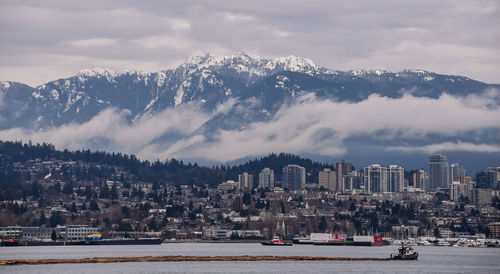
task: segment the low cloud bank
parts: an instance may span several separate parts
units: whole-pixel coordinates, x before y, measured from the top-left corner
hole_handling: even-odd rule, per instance
[[[293,104],[284,104],[271,120],[254,122],[233,130],[218,130],[211,136],[205,136],[203,132],[197,131],[203,124],[219,113],[227,111],[237,103],[232,100],[221,105],[212,113],[203,112],[188,104],[168,109],[155,115],[146,115],[131,123],[125,121],[126,111],[110,108],[103,111],[84,124],[70,124],[55,128],[50,128],[39,131],[17,128],[0,131],[0,139],[5,140],[28,140],[54,143],[57,148],[79,149],[92,147],[96,142],[103,142],[109,150],[136,154],[139,158],[152,160],[169,158],[190,159],[203,159],[208,161],[223,162],[250,156],[264,155],[273,152],[305,153],[332,156],[340,156],[349,152],[344,143],[348,138],[362,136],[386,140],[405,140],[409,143],[420,142],[419,146],[405,146],[387,147],[387,151],[399,151],[431,153],[437,151],[453,151],[500,152],[500,141],[491,144],[482,143],[481,130],[485,129],[497,131],[500,139],[500,91],[490,90],[482,94],[464,97],[460,97],[444,94],[437,99],[418,97],[407,94],[400,98],[389,98],[374,94],[365,100],[358,102],[342,102],[320,99],[313,94],[306,94],[297,99]],[[460,136],[474,133],[477,137],[475,142],[460,141]],[[430,136],[453,138],[458,141],[436,143]],[[173,136],[169,142],[162,141],[165,136]]]
[[[168,109],[155,115],[145,115],[130,124],[126,121],[127,110],[120,110],[113,108],[108,108],[104,110],[87,122],[80,124],[73,123],[56,127],[43,129],[39,131],[33,131],[28,129],[16,128],[0,131],[0,138],[4,140],[31,140],[34,142],[47,142],[52,143],[58,148],[79,149],[92,147],[92,145],[100,142],[108,144],[110,150],[114,150],[129,153],[138,154],[148,144],[160,136],[167,134],[174,134],[184,136],[191,133],[210,118],[212,114],[199,112],[189,105],[185,105],[181,107]]]
[[[432,144],[423,146],[411,147],[399,146],[387,148],[390,150],[396,151],[411,152],[421,152],[429,154],[433,153],[437,151],[444,152],[452,151],[467,152],[495,153],[500,153],[500,145],[496,144],[477,144],[466,142],[443,142],[445,143]]]

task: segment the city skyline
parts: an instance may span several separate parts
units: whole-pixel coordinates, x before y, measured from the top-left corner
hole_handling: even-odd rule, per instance
[[[500,38],[500,0],[349,1],[327,0],[226,1],[174,0],[122,1],[0,0],[0,211],[0,272],[95,273],[174,272],[367,272],[451,272],[455,273],[500,272]]]
[[[426,174],[422,170],[406,171],[398,165],[383,166],[375,164],[362,168],[363,172],[352,170],[343,176],[342,189],[336,189],[334,167],[346,167],[346,172],[352,164],[344,159],[333,165],[324,165],[291,155],[270,156],[265,159],[251,161],[245,166],[204,168],[174,160],[166,163],[138,163],[137,159],[122,155],[113,155],[102,152],[57,152],[49,145],[8,143],[1,147],[0,165],[12,163],[7,171],[15,175],[24,191],[16,193],[4,179],[6,174],[0,172],[0,182],[7,187],[0,194],[7,203],[0,205],[0,214],[10,214],[8,218],[0,218],[0,234],[8,233],[29,241],[40,237],[80,242],[87,232],[102,231],[105,238],[114,233],[122,235],[135,230],[168,238],[179,237],[213,240],[247,239],[254,237],[271,237],[274,230],[268,231],[269,224],[282,234],[310,233],[311,237],[324,237],[328,232],[349,235],[372,234],[377,237],[401,237],[402,224],[414,238],[432,237],[439,238],[462,237],[460,233],[475,233],[476,237],[499,237],[497,231],[498,217],[494,210],[500,208],[500,167],[485,168],[474,177],[461,175],[444,187],[431,188]],[[253,184],[254,174],[271,174],[282,168],[282,179],[274,188]],[[446,161],[444,155],[429,155],[429,163]],[[227,174],[208,184],[206,179],[221,173]],[[162,171],[171,176],[159,176],[153,173]],[[36,212],[31,220],[21,217]],[[191,174],[204,174],[201,181]],[[10,200],[20,194],[24,199]],[[104,159],[106,164],[95,165]],[[303,222],[314,217],[314,222]],[[18,225],[4,227],[7,223]],[[73,234],[67,234],[71,229],[75,229]],[[142,171],[137,170],[137,166],[142,166]],[[45,159],[34,158],[34,154]],[[420,176],[419,181],[411,180]],[[418,188],[416,184],[427,186]],[[183,175],[182,170],[190,172]],[[275,166],[270,169],[266,164]],[[238,181],[230,180],[237,177]]]

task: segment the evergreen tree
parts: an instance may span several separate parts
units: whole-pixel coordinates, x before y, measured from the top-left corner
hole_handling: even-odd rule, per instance
[[[129,232],[133,231],[132,225],[130,223],[124,222],[120,222],[116,230],[117,231],[122,231]]]
[[[125,216],[126,217],[128,218],[130,215],[130,211],[129,207],[125,206],[122,206],[121,209],[122,212]]]
[[[92,189],[88,186],[85,187],[85,192],[86,200],[89,201],[91,200],[94,195],[93,196],[93,192]]]
[[[498,210],[500,210],[500,198],[498,196],[494,196],[492,200],[492,206]]]
[[[324,233],[327,228],[328,224],[327,225],[326,217],[324,216],[322,216],[319,223],[318,227],[319,231]]]
[[[356,206],[353,200],[352,202],[351,200],[350,211],[355,211],[356,210]]]
[[[63,187],[63,193],[66,194],[72,194],[73,192],[73,183],[71,182],[67,182],[69,183],[65,183]]]
[[[152,219],[151,220],[148,225],[148,229],[151,231],[155,231],[157,230],[157,226],[155,220],[154,222],[154,218]]]
[[[47,224],[46,223],[46,217],[43,210],[42,211],[40,217],[39,225]]]
[[[245,192],[243,195],[242,201],[244,205],[250,205],[251,201],[251,197],[253,197],[249,194],[251,193]]]
[[[99,198],[104,199],[109,199],[110,197],[110,191],[107,185],[105,184],[103,184],[101,188],[100,195],[99,193]]]
[[[70,212],[71,211],[72,213],[76,213],[77,211],[76,205],[74,201],[71,206]]]
[[[90,210],[95,211],[100,211],[100,209],[96,201],[94,200],[93,199],[90,203],[89,208]]]
[[[61,212],[57,211],[56,211],[52,213],[49,221],[50,225],[50,227],[55,227],[58,225],[64,225],[66,221],[65,218]]]
[[[115,200],[119,198],[119,197],[117,189],[115,185],[113,185],[112,189],[111,187],[110,195],[111,199]]]
[[[33,182],[31,187],[32,195],[35,199],[38,199],[40,196],[43,190],[42,186],[38,182],[34,181],[36,182]]]

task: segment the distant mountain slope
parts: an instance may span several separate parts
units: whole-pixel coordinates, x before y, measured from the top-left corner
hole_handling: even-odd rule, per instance
[[[261,102],[250,110],[254,113],[273,113],[281,103],[293,98],[300,92],[314,92],[320,96],[335,98],[339,100],[363,100],[373,93],[391,97],[400,97],[403,93],[408,92],[416,96],[436,98],[443,92],[460,95],[465,95],[480,92],[489,87],[498,87],[498,85],[489,85],[465,77],[444,75],[418,70],[407,70],[396,73],[378,70],[364,71],[338,71],[320,67],[308,59],[291,56],[284,58],[265,59],[240,53],[232,56],[192,55],[179,68],[152,73],[144,73],[135,71],[116,73],[106,69],[96,69],[84,70],[70,78],[56,80],[34,88],[20,83],[10,82],[1,82],[0,87],[2,101],[0,129],[15,127],[42,128],[49,126],[57,126],[73,122],[80,123],[88,121],[98,113],[109,107],[130,111],[127,119],[131,120],[148,113],[154,113],[183,104],[192,103],[204,110],[212,110],[219,104],[230,98],[248,99],[254,97]],[[264,116],[254,117],[261,120]]]
[[[500,109],[500,85],[483,83],[463,76],[444,75],[415,69],[392,72],[382,70],[342,71],[317,66],[310,59],[293,56],[269,59],[239,53],[231,56],[221,56],[206,54],[194,54],[177,68],[148,73],[133,71],[117,72],[99,68],[84,70],[69,78],[55,80],[36,87],[8,81],[0,82],[0,139],[10,140],[31,139],[37,142],[52,142],[61,148],[85,148],[134,153],[145,159],[181,158],[186,160],[216,163],[284,151],[327,159],[348,155],[364,164],[369,162],[365,154],[375,155],[373,160],[388,159],[407,159],[407,152],[420,153],[420,160],[425,158],[423,154],[442,149],[455,152],[466,151],[488,155],[485,161],[478,160],[474,169],[493,162],[500,150],[499,138],[500,125],[494,117]],[[471,161],[466,156],[462,161]]]

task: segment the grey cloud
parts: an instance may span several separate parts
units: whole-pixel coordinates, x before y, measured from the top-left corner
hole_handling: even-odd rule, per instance
[[[353,136],[370,135],[384,131],[384,135],[379,137],[388,140],[396,138],[420,139],[430,134],[452,136],[484,128],[500,128],[500,109],[497,105],[491,106],[492,91],[477,97],[472,105],[466,99],[445,94],[436,99],[414,97],[408,94],[399,99],[394,99],[373,95],[367,99],[358,103],[338,102],[327,100],[318,100],[310,93],[299,99],[299,102],[290,106],[283,106],[272,121],[254,123],[241,130],[221,130],[215,135],[216,142],[189,142],[189,146],[178,146],[178,151],[168,150],[168,155],[176,157],[201,158],[218,161],[229,161],[248,156],[262,155],[272,151],[277,152],[310,153],[333,156],[339,156],[347,153],[343,142]],[[474,148],[467,143],[458,143],[453,146],[447,146],[448,150],[467,151]],[[318,135],[326,134],[328,138],[318,139]],[[488,145],[475,145],[487,150]],[[489,146],[495,148],[498,144]],[[461,121],[457,123],[449,121]],[[182,140],[182,144],[187,144]]]
[[[337,69],[382,68],[395,71],[407,68],[420,68],[446,74],[460,74],[491,83],[500,80],[500,29],[492,26],[500,25],[500,9],[497,1],[314,1],[221,1],[153,1],[146,3],[134,1],[3,1],[0,5],[0,59],[0,80],[11,80],[38,84],[74,73],[84,68],[99,66],[110,67],[115,70],[138,69],[153,71],[179,65],[190,53],[198,50],[224,54],[241,51],[269,57],[284,56],[291,54],[310,58],[321,65]],[[96,43],[99,41],[114,41],[111,43]],[[53,65],[55,56],[57,65]]]
[[[389,148],[389,150],[395,151],[412,152],[421,152],[429,154],[437,152],[447,152],[451,151],[470,152],[493,153],[500,153],[500,145],[496,144],[477,144],[465,142],[445,142],[443,143],[433,144],[422,146],[416,147],[412,147],[398,146]]]
[[[382,140],[402,139],[430,142],[424,138],[429,135],[446,136],[459,136],[463,133],[479,131],[483,129],[500,129],[500,109],[498,101],[500,94],[498,90],[491,89],[482,94],[465,97],[458,97],[445,94],[436,99],[415,97],[408,93],[398,99],[383,97],[375,94],[363,101],[353,103],[318,99],[312,94],[306,94],[300,97],[292,105],[284,104],[271,120],[264,122],[255,122],[237,130],[219,130],[211,136],[206,136],[198,130],[204,123],[217,114],[225,113],[236,106],[237,101],[232,99],[218,106],[214,113],[205,113],[188,104],[168,109],[156,115],[147,114],[129,124],[122,117],[128,113],[114,109],[107,109],[88,122],[81,124],[71,124],[35,132],[19,128],[0,131],[0,138],[6,140],[31,140],[35,142],[52,142],[59,148],[67,148],[76,149],[89,147],[96,140],[104,140],[109,143],[112,150],[135,154],[144,159],[154,160],[158,158],[200,159],[223,162],[237,159],[248,156],[255,156],[275,152],[309,153],[330,156],[340,156],[348,153],[345,144],[351,137],[375,135]],[[500,147],[498,143],[482,144],[480,139],[475,143],[468,141],[447,142],[440,144],[427,144],[416,146],[397,146],[389,149],[400,151],[422,151],[428,153],[434,151],[489,151],[498,152]],[[157,141],[163,136],[177,136],[175,141],[168,142]]]
[[[104,110],[87,122],[80,124],[73,123],[55,128],[49,128],[38,131],[34,131],[30,129],[14,128],[0,131],[0,138],[6,140],[31,140],[34,142],[48,142],[53,143],[56,147],[61,148],[77,149],[91,147],[94,140],[105,140],[111,144],[109,149],[127,153],[138,153],[145,146],[157,138],[165,134],[178,134],[185,135],[190,133],[196,129],[211,117],[209,113],[197,112],[194,107],[188,104],[181,107],[167,109],[155,115],[151,115],[147,114],[139,118],[130,125],[124,117],[129,112],[110,108]]]

